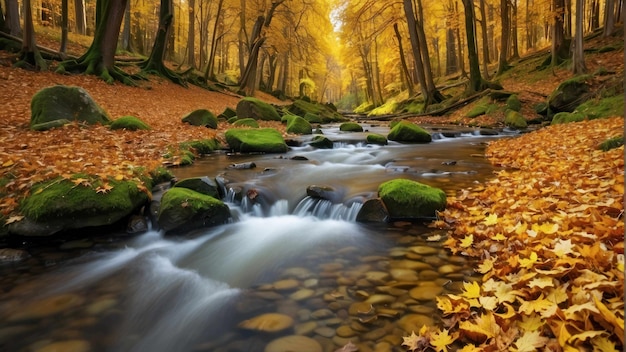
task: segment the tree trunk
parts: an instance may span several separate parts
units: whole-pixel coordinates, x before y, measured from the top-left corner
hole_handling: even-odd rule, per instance
[[[213,31],[211,37],[211,47],[206,70],[204,75],[205,79],[210,79],[215,80],[214,66],[215,62],[215,57],[217,46],[217,36],[218,26],[221,20],[222,14],[223,0],[219,0],[218,5],[216,16],[214,24]]]
[[[85,7],[84,0],[75,0],[74,3],[75,15],[76,31],[78,34],[85,35],[87,26],[86,24],[86,20]]]
[[[472,93],[481,91],[485,89],[485,83],[481,75],[480,70],[478,56],[476,47],[475,24],[475,20],[474,9],[472,0],[462,0],[464,6],[467,43],[468,54],[470,74],[468,89],[468,93]]]
[[[483,59],[483,74],[486,79],[489,79],[489,73],[488,64],[490,63],[489,52],[489,40],[487,30],[487,21],[485,7],[485,0],[480,0],[480,7],[479,7],[481,15],[481,26]]]
[[[518,5],[517,0],[512,0],[511,7],[512,14],[511,15],[511,23],[512,51],[513,49],[512,55],[512,59],[519,59],[520,55],[519,56],[518,33],[518,21],[517,17],[518,13]]]
[[[583,28],[584,6],[584,0],[576,0],[576,22],[575,39],[573,51],[573,73],[577,75],[578,74],[582,74],[587,72],[587,70],[584,59],[584,47]]]
[[[446,25],[446,67],[445,74],[449,75],[457,71],[458,67],[457,56],[455,48],[455,33],[452,18],[456,18],[456,15],[454,11],[454,5],[451,0],[450,0],[447,8]]]
[[[240,11],[240,29],[238,35],[238,40],[239,48],[238,52],[240,75],[240,80],[242,79],[245,73],[246,64],[245,57],[246,49],[249,49],[250,45],[250,39],[248,36],[246,26],[246,9],[245,0],[241,0],[240,3],[241,10]]]
[[[125,12],[124,18],[124,22],[122,34],[122,49],[129,52],[133,52],[132,48],[131,33],[131,6],[130,1],[128,1]]]
[[[433,103],[438,103],[446,99],[437,89],[434,82],[430,60],[429,50],[423,24],[423,12],[421,2],[421,0],[417,0],[417,6],[419,15],[416,19],[418,40],[420,47],[420,51],[423,58],[425,79],[428,93],[425,97],[426,102],[425,107]]]
[[[62,15],[61,32],[61,41],[59,51],[63,56],[66,53],[68,36],[68,0],[62,0],[61,11]]]
[[[20,36],[22,33],[20,22],[18,2],[17,0],[6,0],[5,5],[6,5],[5,24],[8,30],[8,33],[13,36]]]
[[[497,75],[500,75],[509,69],[508,61],[509,45],[510,24],[509,13],[509,5],[508,0],[500,0],[501,20],[502,25],[501,28],[501,35],[500,54]]]
[[[604,24],[603,37],[607,37],[612,35],[615,29],[615,4],[614,0],[606,0],[605,9]]]
[[[33,67],[37,70],[47,70],[47,64],[41,55],[37,47],[36,43],[32,12],[31,1],[29,0],[24,0],[24,25],[22,47],[19,60],[15,65],[15,66],[24,68]]]
[[[551,66],[558,66],[569,56],[569,46],[566,48],[566,41],[565,41],[563,24],[564,20],[564,0],[553,0],[553,12],[555,17],[552,26],[552,37],[551,52],[552,56],[551,61]]]
[[[195,44],[195,0],[188,0],[188,22],[187,49],[187,63],[191,68],[196,68],[195,49],[196,51]]]
[[[402,72],[406,82],[409,96],[413,96],[415,91],[411,77],[407,65],[402,42],[402,38],[399,31],[398,24],[394,23],[394,29],[395,35],[398,41],[398,45],[399,55],[401,63]]]
[[[458,52],[458,61],[461,74],[462,77],[466,77],[467,75],[464,64],[465,64],[463,52],[462,38],[461,36],[460,25],[456,27],[456,32]],[[458,18],[459,14],[458,7],[458,3],[455,3],[455,11]]]

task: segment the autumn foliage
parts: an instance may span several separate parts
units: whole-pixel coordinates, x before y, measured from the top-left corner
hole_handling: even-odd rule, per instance
[[[494,179],[475,189],[462,191],[456,198],[448,198],[448,208],[434,225],[450,229],[446,245],[453,252],[478,258],[480,263],[476,271],[483,275],[481,281],[465,283],[462,292],[439,297],[437,303],[445,318],[446,329],[426,328],[405,338],[404,345],[413,351],[435,350],[443,351],[464,345],[460,351],[533,351],[540,349],[555,351],[622,351],[624,344],[624,225],[623,217],[624,177],[624,146],[604,152],[598,148],[599,143],[623,133],[623,117],[610,118],[548,127],[512,140],[502,140],[492,143],[487,150],[487,155],[493,163],[504,168]]]

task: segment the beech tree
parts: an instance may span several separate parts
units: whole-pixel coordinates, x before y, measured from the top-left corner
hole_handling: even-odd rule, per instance
[[[6,7],[5,18],[5,31],[9,34],[13,36],[19,36],[22,32],[20,22],[19,14],[18,1],[16,0],[6,0],[5,3]]]
[[[583,23],[584,11],[584,0],[576,0],[576,22],[575,37],[573,49],[573,74],[582,74],[587,72],[587,68],[585,64],[584,57]]]
[[[115,53],[122,20],[125,10],[127,0],[97,0],[96,7],[96,31],[90,48],[79,59],[65,61],[59,64],[57,71],[59,73],[71,72],[91,74],[99,76],[108,83],[113,83],[116,79],[130,85],[134,84],[132,77],[115,66]]]
[[[28,67],[33,67],[38,70],[47,70],[47,64],[41,55],[37,47],[33,22],[32,9],[30,0],[24,0],[24,27],[22,41],[22,47],[19,56],[19,60],[14,66],[25,68]]]

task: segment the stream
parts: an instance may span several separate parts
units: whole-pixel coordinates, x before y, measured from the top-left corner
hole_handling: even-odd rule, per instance
[[[494,169],[483,156],[487,142],[511,135],[507,132],[454,127],[423,126],[433,134],[433,143],[377,146],[363,143],[366,133],[342,133],[335,124],[322,127],[324,135],[335,142],[332,150],[313,149],[306,144],[313,136],[300,137],[302,144],[285,154],[251,155],[212,154],[195,161],[194,166],[172,170],[179,179],[198,176],[220,177],[237,189],[255,193],[255,201],[239,200],[225,189],[233,221],[225,225],[196,231],[184,236],[166,236],[154,230],[134,237],[121,233],[99,234],[67,242],[42,245],[29,249],[32,257],[23,262],[0,266],[0,351],[135,351],[139,352],[202,351],[230,352],[249,351],[335,351],[353,343],[361,351],[403,351],[402,338],[424,326],[440,323],[435,297],[447,293],[457,293],[463,281],[476,280],[472,262],[443,250],[445,231],[430,229],[420,223],[362,224],[354,221],[364,199],[375,197],[379,183],[396,178],[406,178],[444,189],[448,196],[490,178]],[[332,200],[318,200],[306,196],[306,189],[312,185],[332,187]],[[387,135],[389,126],[361,123],[367,131]],[[231,168],[233,164],[255,163],[255,169]]]

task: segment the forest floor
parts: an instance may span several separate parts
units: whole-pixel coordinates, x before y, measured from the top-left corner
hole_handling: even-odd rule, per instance
[[[478,271],[485,276],[481,284],[468,284],[460,295],[439,298],[438,305],[448,319],[447,329],[429,329],[406,340],[406,347],[417,351],[420,342],[439,350],[460,342],[473,342],[463,350],[481,346],[487,350],[508,350],[530,351],[542,346],[553,346],[555,351],[571,346],[605,351],[622,350],[624,328],[624,269],[623,242],[624,146],[603,153],[597,147],[603,140],[623,134],[623,115],[611,118],[549,127],[516,138],[499,141],[490,145],[486,154],[492,162],[506,168],[487,183],[462,192],[449,201],[449,207],[435,225],[451,230],[446,244],[451,251],[478,257],[481,261]],[[6,223],[20,219],[15,209],[34,183],[57,176],[85,172],[112,177],[126,174],[129,167],[154,168],[163,164],[162,156],[170,146],[185,141],[221,137],[229,125],[222,123],[215,130],[181,124],[181,118],[189,112],[203,107],[218,115],[227,107],[235,107],[240,96],[213,92],[193,86],[185,88],[157,78],[133,88],[119,83],[109,85],[93,76],[33,72],[10,67],[12,54],[0,52],[0,179],[0,219],[4,214]],[[31,97],[42,88],[57,84],[82,86],[114,119],[126,115],[138,116],[153,128],[149,131],[112,131],[105,127],[74,124],[44,132],[29,131]],[[534,103],[541,101],[561,82],[572,76],[565,67],[534,75],[528,71],[512,70],[501,82],[506,90],[518,92],[527,115]],[[587,55],[587,65],[591,72],[605,68],[624,76],[624,51]],[[470,123],[464,116],[469,106],[443,117],[419,117],[410,120],[423,123]],[[473,123],[501,123],[500,116],[474,118]],[[285,104],[268,95],[260,94],[259,98],[275,104]],[[284,132],[284,126],[277,122],[263,122],[264,126],[276,128]]]

